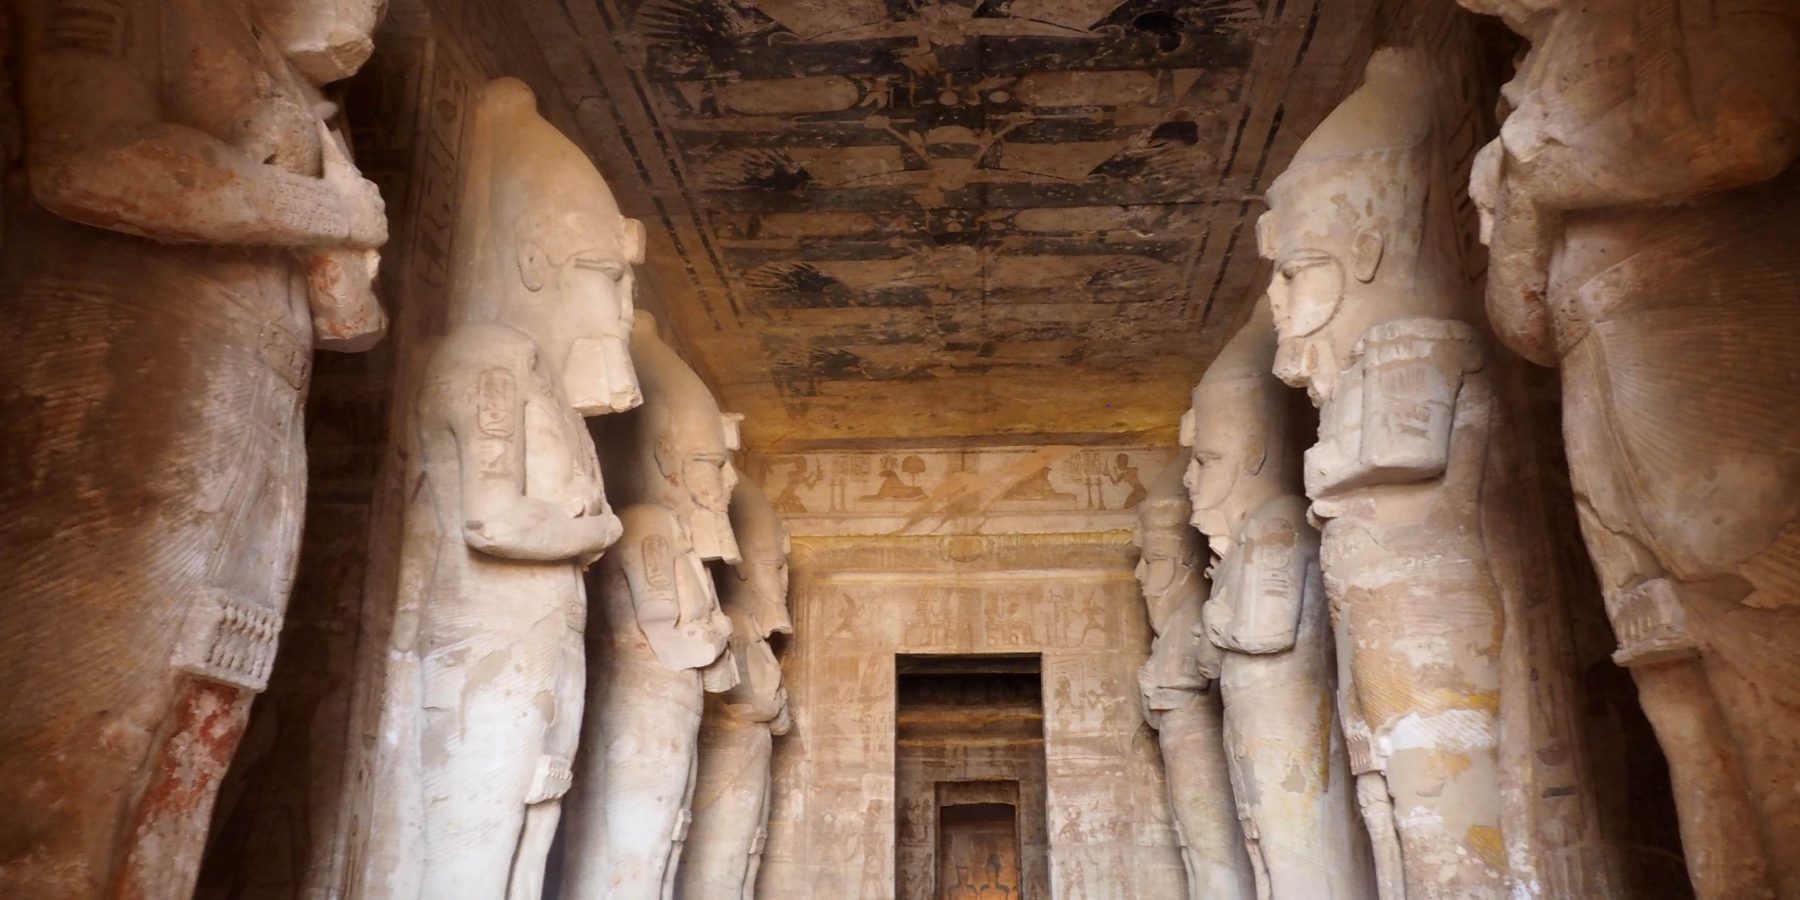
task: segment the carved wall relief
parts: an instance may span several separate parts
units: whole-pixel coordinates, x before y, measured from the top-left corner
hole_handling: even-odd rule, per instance
[[[1137,675],[1146,720],[1157,730],[1191,899],[1255,897],[1256,888],[1232,796],[1219,694],[1212,684],[1219,671],[1219,652],[1199,630],[1202,607],[1209,589],[1200,572],[1200,541],[1188,522],[1190,509],[1182,479],[1187,464],[1179,458],[1164,469],[1137,508],[1138,523],[1133,538],[1140,555],[1135,571],[1155,635],[1150,656]]]
[[[532,93],[520,82],[503,78],[483,88],[472,110],[458,224],[460,253],[449,282],[449,303],[462,322],[431,351],[414,408],[417,452],[407,515],[383,729],[387,761],[376,773],[396,812],[372,837],[367,889],[388,897],[540,897],[545,860],[569,782],[583,706],[583,632],[588,608],[580,573],[620,536],[621,525],[609,507],[585,415],[617,411],[636,400],[623,337],[631,316],[629,270],[643,256],[639,230],[620,215],[606,186],[580,149],[539,116]],[[600,365],[585,354],[596,349],[612,357]]]
[[[780,664],[769,641],[774,634],[791,635],[794,629],[787,610],[789,538],[768,498],[755,483],[743,480],[732,492],[731,522],[743,559],[717,575],[721,605],[732,626],[728,652],[738,668],[738,682],[732,689],[708,698],[699,738],[698,769],[689,842],[679,867],[678,896],[753,899],[767,832],[772,737],[786,734],[791,724]]]
[[[294,573],[306,484],[301,414],[314,348],[361,350],[378,340],[386,323],[369,287],[375,250],[387,239],[383,200],[351,163],[321,93],[325,83],[349,75],[367,54],[344,54],[334,67],[307,66],[293,51],[325,29],[366,46],[378,4],[294,5],[308,15],[275,35],[259,5],[241,1],[191,9],[131,0],[98,4],[53,0],[9,4],[28,196],[8,197],[0,328],[22,349],[0,363],[5,406],[0,534],[8,592],[0,664],[10,695],[0,722],[0,793],[15,807],[0,829],[0,893],[24,897],[96,896],[185,897],[192,891],[218,785],[243,731],[253,696],[266,686]]]
[[[1408,897],[1503,897],[1508,881],[1498,753],[1503,599],[1486,558],[1510,550],[1492,543],[1481,527],[1497,407],[1456,261],[1431,68],[1413,51],[1383,50],[1370,61],[1365,84],[1327,118],[1268,192],[1272,210],[1258,222],[1263,253],[1276,264],[1269,292],[1279,343],[1273,371],[1292,386],[1303,387],[1320,410],[1319,441],[1305,453],[1305,485],[1322,528],[1323,575],[1353,689],[1345,719],[1366,721],[1372,758],[1355,767],[1383,771],[1392,798]]]
[[[1529,359],[1562,367],[1565,441],[1585,537],[1619,644],[1615,659],[1630,669],[1671,769],[1689,872],[1701,897],[1800,897],[1800,863],[1789,849],[1800,839],[1800,732],[1791,724],[1800,694],[1793,649],[1800,637],[1795,560],[1800,556],[1800,421],[1789,384],[1800,361],[1800,261],[1792,237],[1800,227],[1800,91],[1800,13],[1786,3],[1734,0],[1700,6],[1619,2],[1519,4],[1464,0],[1471,10],[1499,14],[1533,45],[1504,94],[1508,114],[1499,138],[1482,151],[1471,183],[1493,259],[1488,312],[1506,343]]]
[[[1372,761],[1367,725],[1359,718],[1353,723],[1354,751],[1348,754],[1336,712],[1333,633],[1318,561],[1318,534],[1305,517],[1298,450],[1311,417],[1296,409],[1294,396],[1271,373],[1276,341],[1267,302],[1262,302],[1193,390],[1193,406],[1183,423],[1183,442],[1192,449],[1185,481],[1192,503],[1192,522],[1206,537],[1213,556],[1211,595],[1193,631],[1208,638],[1224,704],[1224,736],[1231,767],[1233,790],[1262,898],[1374,898],[1378,871],[1387,898],[1403,896],[1398,845],[1384,778]],[[1355,810],[1356,798],[1365,796],[1364,823],[1376,838],[1374,863]],[[1346,684],[1344,710],[1353,715],[1357,708]]]
[[[642,382],[643,407],[606,425],[602,439],[609,481],[614,484],[625,529],[622,547],[606,558],[591,579],[603,613],[590,633],[589,708],[564,854],[563,897],[661,898],[673,888],[690,820],[704,691],[723,692],[739,683],[737,663],[727,644],[734,626],[721,610],[707,559],[741,562],[727,510],[737,480],[730,456],[738,448],[737,417],[723,414],[698,376],[656,335],[654,318],[639,315],[630,348]]]

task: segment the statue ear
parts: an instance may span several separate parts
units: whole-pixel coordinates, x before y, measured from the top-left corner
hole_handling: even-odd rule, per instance
[[[1182,414],[1180,419],[1178,443],[1183,447],[1192,448],[1197,440],[1197,425],[1194,411],[1191,407]]]
[[[521,240],[517,249],[517,262],[523,284],[530,291],[535,293],[541,290],[546,283],[551,266],[547,255],[541,247],[534,242],[527,240]]]
[[[1352,250],[1352,273],[1359,282],[1367,283],[1373,280],[1382,258],[1384,246],[1382,236],[1374,229],[1362,229],[1355,237]]]
[[[1247,443],[1243,473],[1252,476],[1259,474],[1263,469],[1267,459],[1267,435],[1258,435]]]
[[[672,478],[677,472],[677,463],[673,446],[666,438],[659,438],[655,444],[653,454],[660,473],[665,478]]]
[[[1257,218],[1255,231],[1259,255],[1264,259],[1273,260],[1277,253],[1276,232],[1276,224],[1274,212],[1270,210],[1262,214]]]
[[[623,254],[627,262],[634,265],[642,265],[645,260],[645,252],[647,243],[646,228],[641,221],[627,217],[621,217]]]

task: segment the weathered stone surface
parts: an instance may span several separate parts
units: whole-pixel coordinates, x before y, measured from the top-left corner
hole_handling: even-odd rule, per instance
[[[1719,2],[1696,16],[1681,8],[1618,2],[1526,5],[1469,1],[1468,8],[1500,15],[1533,44],[1505,95],[1511,111],[1497,140],[1484,149],[1471,181],[1493,257],[1487,308],[1503,340],[1527,358],[1562,367],[1565,439],[1584,532],[1619,644],[1615,659],[1630,669],[1672,771],[1689,871],[1702,897],[1800,897],[1800,863],[1790,849],[1800,838],[1800,735],[1790,723],[1800,694],[1791,651],[1800,634],[1794,560],[1800,557],[1800,418],[1788,383],[1799,361],[1800,259],[1791,249],[1800,221],[1800,187],[1793,165],[1800,148],[1800,16],[1788,3]]]
[[[1355,702],[1370,732],[1369,759],[1354,768],[1382,770],[1392,798],[1408,897],[1505,897],[1508,879],[1499,769],[1502,598],[1489,570],[1488,553],[1507,551],[1484,541],[1481,506],[1496,410],[1481,335],[1467,322],[1469,299],[1456,265],[1434,71],[1415,50],[1383,50],[1371,60],[1366,82],[1315,131],[1270,190],[1271,209],[1258,223],[1262,247],[1277,269],[1268,292],[1280,341],[1273,369],[1284,381],[1306,390],[1320,412],[1318,443],[1305,453],[1305,487],[1322,527],[1322,565]]]
[[[734,488],[731,504],[731,522],[743,559],[717,575],[721,606],[732,625],[729,653],[737,668],[738,683],[726,692],[709,696],[701,727],[692,825],[676,884],[680,896],[753,899],[767,834],[772,738],[789,732],[791,721],[780,665],[770,641],[775,634],[791,635],[794,629],[787,609],[789,537],[760,487],[746,479]]]
[[[539,116],[532,93],[520,82],[502,79],[484,87],[473,107],[458,231],[463,249],[449,282],[448,304],[462,321],[430,351],[416,399],[413,469],[382,723],[385,763],[376,768],[379,802],[363,880],[369,890],[391,897],[538,897],[581,729],[584,679],[582,635],[588,611],[580,574],[622,531],[605,498],[599,462],[583,416],[623,410],[638,400],[625,340],[631,317],[629,267],[641,259],[642,241],[580,149]]]
[[[1223,705],[1224,737],[1231,765],[1232,787],[1262,897],[1284,900],[1315,897],[1374,898],[1378,873],[1387,896],[1401,896],[1399,852],[1384,779],[1363,747],[1353,781],[1338,711],[1332,625],[1320,573],[1318,533],[1306,519],[1299,453],[1310,417],[1297,414],[1295,399],[1271,372],[1277,342],[1266,301],[1219,355],[1193,393],[1193,407],[1183,423],[1183,438],[1193,451],[1185,466],[1192,521],[1205,536],[1213,554],[1211,597],[1193,631],[1208,639]],[[1364,807],[1361,824],[1355,811],[1359,792],[1381,801]],[[1358,719],[1351,730],[1366,743],[1368,726]],[[1373,860],[1367,833],[1376,835]]]
[[[698,376],[657,336],[655,319],[639,314],[630,346],[644,394],[641,408],[605,423],[601,444],[609,483],[613,484],[626,530],[621,547],[605,558],[590,579],[601,613],[589,635],[588,710],[564,843],[562,896],[566,898],[661,898],[673,889],[691,818],[698,736],[706,691],[723,692],[739,684],[738,664],[728,646],[734,625],[721,610],[708,559],[742,562],[727,513],[737,477],[730,456],[737,448],[737,417],[724,415]]]
[[[1184,481],[1188,461],[1178,458],[1166,467],[1137,506],[1137,525],[1132,538],[1139,551],[1136,576],[1155,636],[1149,656],[1137,676],[1146,722],[1158,731],[1178,837],[1181,845],[1189,899],[1255,897],[1257,887],[1234,799],[1219,690],[1213,685],[1219,674],[1220,653],[1201,630],[1201,615],[1208,596],[1208,584],[1201,576],[1201,540],[1190,525],[1191,509]]]
[[[266,686],[294,573],[307,482],[301,416],[314,348],[362,350],[380,337],[385,321],[368,283],[387,232],[383,200],[351,163],[320,89],[354,70],[361,55],[328,70],[302,64],[295,52],[324,28],[366,46],[378,3],[293,4],[310,17],[273,33],[260,5],[238,2],[191,8],[144,2],[20,2],[7,5],[15,68],[6,84],[8,162],[22,148],[24,177],[10,183],[0,289],[0,327],[19,349],[0,363],[2,558],[8,596],[0,629],[0,672],[9,690],[0,725],[0,794],[13,809],[0,827],[0,893],[24,897],[185,897],[192,892],[217,789],[246,723],[253,696]]]

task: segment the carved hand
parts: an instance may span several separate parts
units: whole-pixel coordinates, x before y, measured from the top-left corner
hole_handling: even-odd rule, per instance
[[[622,535],[623,529],[620,519],[608,508],[604,508],[597,513],[581,517],[576,522],[592,531],[593,537],[590,550],[579,557],[583,569],[590,566],[604,554],[605,550],[617,542]]]
[[[376,185],[363,177],[350,159],[340,136],[321,120],[319,126],[322,156],[322,179],[340,199],[344,215],[345,238],[344,246],[359,249],[375,249],[385,244],[388,238],[388,227],[384,202]]]

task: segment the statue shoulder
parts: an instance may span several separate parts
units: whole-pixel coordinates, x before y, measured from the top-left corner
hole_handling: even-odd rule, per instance
[[[638,503],[626,507],[617,513],[623,526],[626,539],[641,537],[658,536],[671,539],[681,534],[680,523],[673,510],[659,504],[647,503]]]
[[[463,373],[471,374],[493,368],[522,372],[531,368],[535,361],[538,346],[527,334],[512,327],[492,322],[462,324],[442,338],[432,351],[427,367],[427,378],[432,380],[453,379]]]

